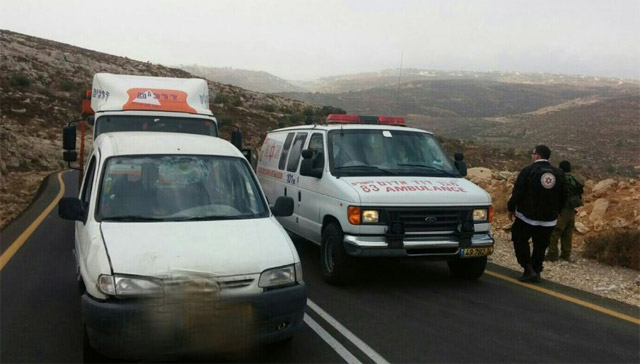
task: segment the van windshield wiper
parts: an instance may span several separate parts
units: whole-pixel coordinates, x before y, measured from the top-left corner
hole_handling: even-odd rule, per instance
[[[209,215],[205,216],[194,216],[184,217],[170,218],[171,221],[204,221],[221,220],[244,219],[252,217],[253,215],[247,216],[249,215]]]
[[[409,167],[414,167],[426,169],[438,172],[451,177],[458,177],[456,174],[431,166],[420,164],[397,164],[398,166]]]
[[[352,166],[345,166],[335,167],[334,170],[349,169],[372,169],[380,171],[390,175],[398,175],[398,173],[385,169],[376,166],[368,165],[354,165]]]
[[[124,216],[104,217],[103,216],[102,221],[109,221],[130,222],[147,222],[166,221],[166,219],[162,218],[153,217],[138,215],[122,215]]]

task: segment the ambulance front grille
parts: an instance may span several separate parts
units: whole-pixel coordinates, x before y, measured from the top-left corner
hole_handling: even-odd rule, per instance
[[[469,213],[470,208],[463,208],[457,207],[455,208],[409,208],[387,209],[388,215],[388,221],[392,222],[396,221],[403,222],[405,226],[405,233],[411,234],[420,233],[453,233],[464,216]]]

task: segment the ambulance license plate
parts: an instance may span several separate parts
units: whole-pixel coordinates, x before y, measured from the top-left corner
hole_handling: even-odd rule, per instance
[[[493,253],[493,247],[477,247],[473,248],[474,247],[470,248],[461,249],[460,256],[461,258],[472,257],[483,256],[487,256]]]

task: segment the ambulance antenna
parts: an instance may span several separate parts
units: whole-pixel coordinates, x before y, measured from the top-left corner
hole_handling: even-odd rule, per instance
[[[398,106],[399,100],[399,91],[401,80],[402,71],[403,63],[403,51],[401,51],[401,58],[400,62],[399,75],[396,93],[396,101],[395,99],[396,113],[400,112],[399,111],[399,104]]]

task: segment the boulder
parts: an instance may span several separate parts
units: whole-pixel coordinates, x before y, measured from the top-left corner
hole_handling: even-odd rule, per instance
[[[474,182],[487,181],[491,179],[492,175],[492,173],[490,169],[482,167],[476,167],[472,168],[467,169],[467,178],[472,181]]]
[[[590,222],[595,222],[604,218],[607,210],[609,206],[609,202],[606,199],[600,198],[594,202],[592,211],[589,217]]]
[[[575,229],[578,233],[583,234],[584,234],[590,231],[590,229],[580,222],[575,222]]]
[[[606,190],[616,183],[617,182],[613,179],[606,179],[599,182],[593,186],[592,191],[594,193],[598,193]]]

